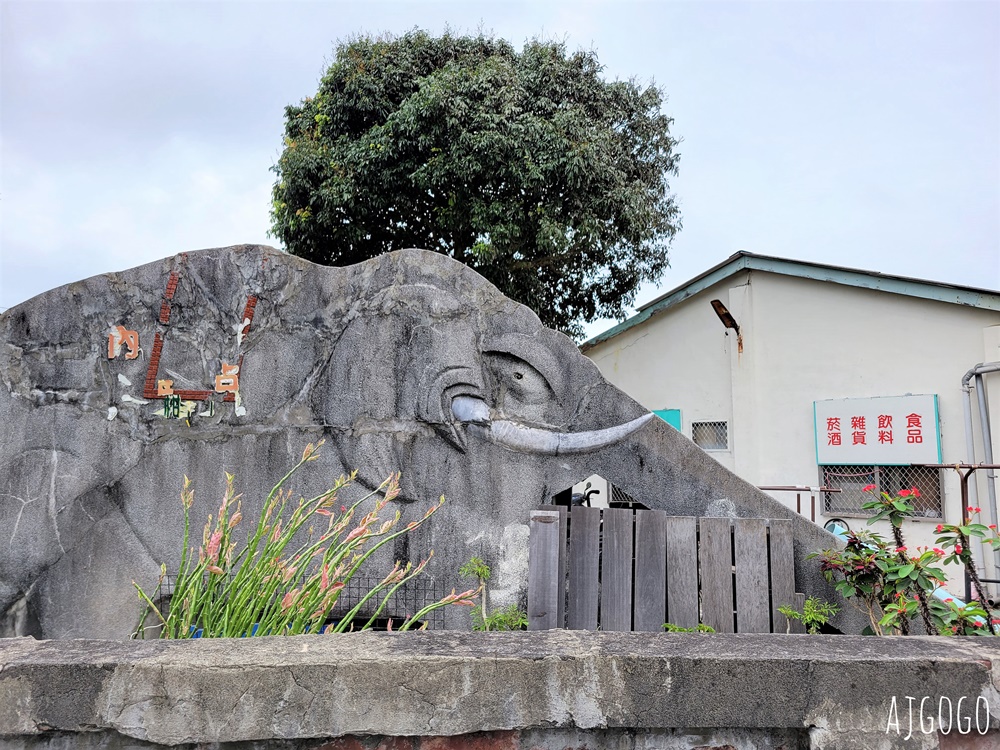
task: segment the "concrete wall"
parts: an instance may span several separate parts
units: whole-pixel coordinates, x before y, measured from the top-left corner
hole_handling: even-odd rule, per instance
[[[550,632],[525,633],[368,633],[320,636],[145,642],[0,640],[0,747],[25,749],[191,747],[350,750],[440,750],[444,748],[621,748],[627,750],[752,750],[997,747],[1000,736],[1000,661],[992,641],[974,638],[868,638],[845,636],[782,636]],[[943,735],[938,729],[938,711],[953,718]]]
[[[949,463],[967,460],[960,379],[976,363],[1000,359],[1000,312],[759,271],[741,271],[625,332],[586,351],[607,378],[648,408],[681,408],[685,435],[691,436],[691,421],[730,419],[730,452],[709,452],[724,465],[755,485],[818,485],[822,479],[816,460],[813,420],[813,400],[927,393],[938,394],[943,461]],[[961,519],[960,485],[953,472],[942,474],[944,518],[950,523]],[[724,328],[709,303],[720,298],[740,325],[743,347],[739,352],[733,332]],[[907,542],[912,546],[934,544],[934,523],[908,523]],[[1000,402],[1000,374],[988,378],[993,403]],[[774,497],[794,509],[795,493],[775,493]],[[980,480],[980,505],[986,508],[985,477]],[[994,445],[1000,447],[1000,429],[995,425]],[[977,459],[983,461],[982,446],[977,442]],[[863,528],[865,521],[857,520],[851,528]]]

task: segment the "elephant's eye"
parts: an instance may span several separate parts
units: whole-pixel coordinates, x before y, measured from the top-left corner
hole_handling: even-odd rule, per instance
[[[494,408],[506,416],[547,423],[551,421],[554,415],[550,414],[557,405],[559,401],[547,379],[530,363],[512,354],[494,352],[485,356],[490,384],[490,400]]]

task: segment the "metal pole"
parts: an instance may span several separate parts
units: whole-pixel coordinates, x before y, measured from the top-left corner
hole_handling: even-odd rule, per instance
[[[960,477],[962,504],[962,518],[961,525],[965,526],[968,522],[969,488],[968,480],[975,475],[975,468],[970,468],[964,475],[961,470],[955,467]],[[965,602],[971,602],[972,598],[972,588],[971,579],[967,571],[963,571],[965,583]],[[985,550],[981,548],[984,545],[972,545],[974,558],[979,547],[979,556],[982,560],[986,555]]]
[[[977,469],[993,470],[999,468],[999,464],[921,464],[924,468],[943,469],[953,469],[959,474],[961,494],[961,517],[960,524],[964,525],[970,522],[970,515],[967,509],[972,503],[969,498],[970,494],[969,479],[973,478]],[[973,544],[972,549],[975,558],[977,547],[984,547],[983,554],[986,559],[984,564],[988,565],[995,562],[995,557],[986,553],[984,544]],[[971,584],[966,573],[967,594],[966,600],[971,601]],[[996,578],[988,578],[981,575],[981,580],[985,583],[997,582]],[[967,470],[964,474],[962,470]]]
[[[963,379],[962,390],[964,391],[965,397],[963,404],[965,427],[967,456],[966,461],[969,464],[975,464],[976,460],[974,440],[974,433],[972,417],[972,388],[965,379]],[[972,487],[972,504],[974,504],[978,497],[978,489],[977,485],[974,481]],[[963,497],[963,513],[965,508],[969,503],[969,498]],[[970,377],[973,371],[967,376]]]
[[[980,408],[981,430],[984,448],[984,455],[985,463],[991,466],[994,462],[990,420],[988,403],[984,380],[982,373],[977,373],[975,377],[977,394]],[[997,517],[996,474],[992,467],[986,469],[988,498],[987,511],[990,524],[998,524]],[[984,550],[984,554],[992,561],[992,571],[987,571],[987,575],[992,578],[997,578],[997,569],[1000,564],[1000,551],[994,550],[992,556]]]
[[[975,377],[977,394],[980,401],[980,417],[984,440],[984,446],[989,452],[985,458],[985,463],[992,464],[992,441],[989,435],[989,417],[982,374],[1000,371],[1000,362],[978,363],[964,375],[961,381],[961,386],[965,396],[963,404],[966,439],[967,461],[969,465],[976,465],[973,425],[972,418],[972,397],[970,383]],[[982,572],[983,577],[996,579],[1000,570],[1000,551],[989,554],[984,545],[973,545],[974,561]],[[996,525],[998,519],[995,489],[995,476],[990,469],[987,480],[987,487],[990,494],[990,502],[986,503],[989,522]],[[962,501],[962,512],[964,517],[966,506],[979,506],[977,478],[973,476],[971,489],[966,480],[962,482],[965,494]],[[992,482],[989,476],[994,476]]]
[[[981,428],[983,438],[985,463],[993,464],[993,453],[991,429],[987,396],[982,374],[976,373],[976,389],[980,408]],[[987,488],[990,502],[989,509],[991,523],[997,523],[997,503],[995,482],[996,476],[993,469],[987,469]]]

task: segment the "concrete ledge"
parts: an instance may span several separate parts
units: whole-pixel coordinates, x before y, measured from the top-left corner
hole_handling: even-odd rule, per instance
[[[784,747],[938,747],[938,731],[920,733],[919,703],[926,698],[923,716],[935,719],[943,698],[970,723],[969,741],[975,739],[977,699],[981,731],[1000,726],[1000,640],[963,638],[597,633],[562,631],[519,633],[444,632],[378,633],[229,640],[131,642],[12,639],[0,640],[0,737],[21,738],[19,747],[42,747],[66,733],[96,733],[165,745],[312,740],[312,748],[334,738],[370,735],[385,737],[454,736],[485,732],[545,733],[628,731],[629,735],[721,732],[738,736],[809,737],[807,745],[784,742]],[[901,745],[910,720],[908,696],[913,698],[913,737]],[[900,729],[889,727],[894,700]]]

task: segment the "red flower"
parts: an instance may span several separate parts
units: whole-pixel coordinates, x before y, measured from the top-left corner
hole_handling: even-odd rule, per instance
[[[936,527],[936,533],[942,533],[943,529],[943,525],[942,524],[938,524]]]
[[[981,512],[981,508],[979,507],[975,507],[972,512],[979,513]]]
[[[961,545],[955,545],[955,550],[957,554],[961,554],[963,551],[963,549]]]
[[[949,603],[950,603],[954,600],[953,599],[949,597],[949,598],[944,599],[944,602]]]
[[[912,491],[912,495],[915,497],[920,497],[920,493],[918,488],[914,487],[911,491]]]
[[[872,491],[876,489],[876,485],[874,484],[869,484],[862,488],[863,493],[864,492],[868,492]]]
[[[932,549],[934,553],[940,556],[942,556],[945,554],[944,550],[936,547]]]
[[[997,525],[995,524],[991,524],[987,527],[994,531],[997,530]]]
[[[905,546],[899,546],[901,547],[897,547],[895,551],[898,553],[902,553],[907,551],[907,547]]]
[[[911,495],[912,491],[908,489],[904,489],[899,491],[899,493],[898,493],[900,497],[907,497]]]

